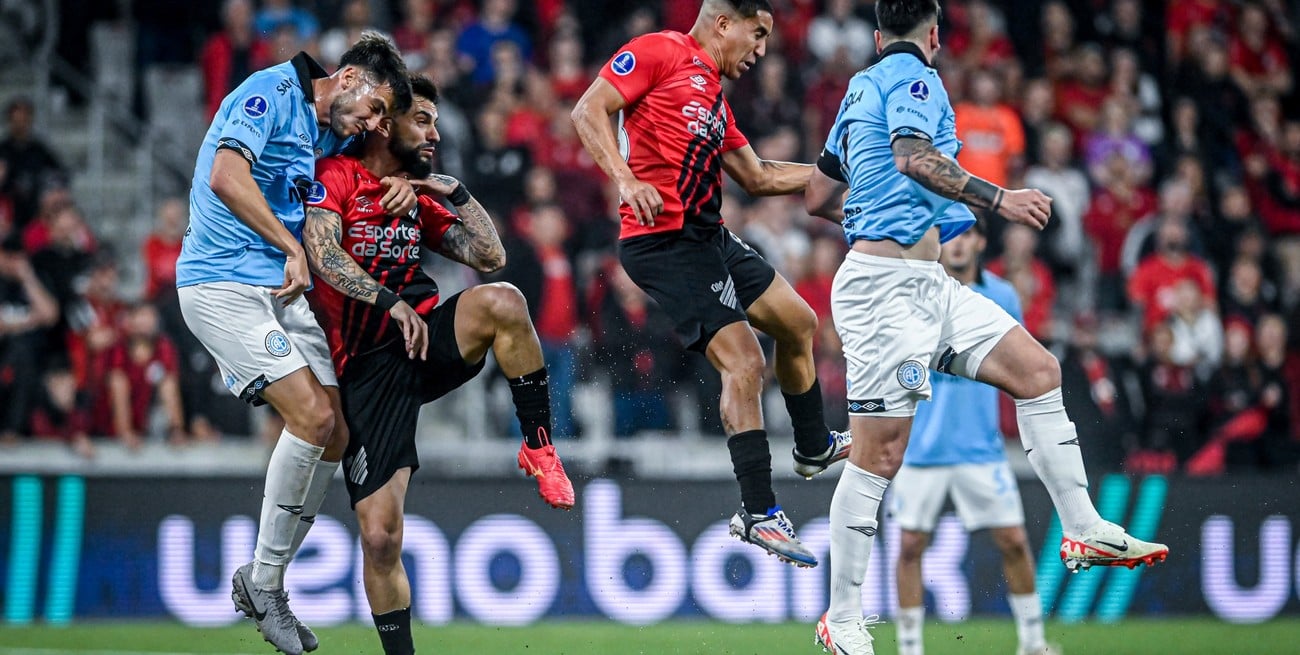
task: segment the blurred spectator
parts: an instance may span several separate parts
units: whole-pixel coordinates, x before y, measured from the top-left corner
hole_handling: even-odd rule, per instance
[[[1041,150],[1045,132],[1051,128],[1062,127],[1061,123],[1055,121],[1055,97],[1051,82],[1045,78],[1034,78],[1025,84],[1019,109],[1025,140],[1025,153],[1031,163],[1038,163],[1037,158]],[[1073,142],[1073,133],[1069,134]],[[1069,161],[1073,164],[1073,155]]]
[[[591,75],[583,64],[583,45],[580,37],[575,34],[557,34],[551,41],[548,48],[548,73],[553,93],[562,102],[573,102],[582,96],[591,81]]]
[[[1064,401],[1068,412],[1078,429],[1085,460],[1089,466],[1112,471],[1121,465],[1126,449],[1132,446],[1136,439],[1130,396],[1127,392],[1125,379],[1133,374],[1125,359],[1110,357],[1098,347],[1098,320],[1094,314],[1083,313],[1076,316],[1070,335],[1070,341],[1061,360]]]
[[[972,91],[969,101],[954,106],[957,137],[964,143],[958,155],[958,162],[971,174],[1000,186],[1010,186],[1023,172],[1025,145],[1024,131],[1018,116],[1013,109],[1002,101],[1002,83],[997,74],[990,70],[981,68],[973,72],[970,81]]]
[[[516,45],[523,60],[531,59],[531,39],[521,26],[514,22],[517,9],[516,0],[484,0],[477,21],[466,26],[457,39],[456,44],[457,51],[469,60],[467,67],[474,84],[489,84],[495,79],[496,73],[491,57],[494,45],[500,41],[508,41]]]
[[[223,29],[210,37],[204,45],[199,58],[204,80],[205,104],[209,121],[215,115],[223,99],[252,73],[272,64],[270,46],[254,32],[252,0],[225,0],[222,12]]]
[[[946,56],[951,56],[963,69],[993,71],[1011,61],[1015,54],[1011,43],[1006,34],[1006,23],[1003,15],[983,0],[972,0],[966,4],[962,29],[955,30],[945,44]]]
[[[1175,308],[1179,282],[1190,281],[1195,285],[1206,302],[1213,303],[1217,297],[1215,285],[1211,271],[1203,260],[1189,252],[1189,235],[1187,225],[1182,221],[1168,218],[1160,222],[1156,235],[1156,251],[1141,261],[1128,283],[1129,300],[1138,311],[1142,312],[1144,329],[1148,329],[1167,318]]]
[[[89,419],[73,373],[67,365],[67,361],[57,360],[47,365],[42,379],[43,385],[42,392],[31,416],[30,424],[31,434],[38,439],[52,439],[66,441],[79,456],[92,459],[96,452],[89,436]]]
[[[812,20],[808,27],[807,47],[810,53],[820,62],[828,62],[843,54],[854,68],[863,68],[875,52],[873,35],[874,26],[853,14],[853,0],[826,0],[825,11]]]
[[[1110,159],[1106,176],[1107,182],[1094,196],[1084,217],[1084,229],[1094,241],[1099,275],[1098,302],[1102,308],[1117,309],[1123,304],[1123,284],[1120,265],[1124,243],[1130,229],[1141,220],[1153,214],[1156,209],[1156,198],[1149,189],[1137,185],[1129,171],[1129,165],[1126,159],[1117,156]]]
[[[1159,84],[1155,76],[1141,68],[1138,57],[1132,50],[1120,48],[1111,51],[1111,97],[1123,99],[1130,114],[1133,134],[1146,144],[1153,145],[1160,143],[1164,135],[1164,125],[1162,116],[1163,102]]]
[[[321,35],[319,44],[320,54],[320,63],[328,70],[336,68],[341,57],[351,46],[357,42],[364,31],[379,31],[372,21],[370,0],[346,0],[340,11],[340,24]]]
[[[1247,108],[1246,97],[1229,76],[1226,47],[1218,40],[1207,35],[1201,39],[1193,53],[1179,68],[1175,77],[1174,90],[1179,95],[1189,97],[1196,103],[1200,116],[1215,118],[1207,121],[1205,135],[1211,145],[1210,150],[1216,152],[1227,148],[1231,144],[1235,127],[1246,114]]]
[[[393,41],[405,57],[409,68],[418,69],[424,66],[424,52],[428,36],[434,29],[434,9],[431,0],[404,0],[401,4],[403,9],[401,22],[393,30]]]
[[[1041,341],[1048,342],[1053,337],[1052,314],[1056,295],[1055,284],[1049,268],[1035,254],[1039,243],[1038,234],[1033,228],[1017,224],[1008,224],[1002,234],[1002,255],[989,263],[986,269],[1011,283],[1016,288],[1023,311],[1023,324],[1030,334]]]
[[[1057,83],[1055,102],[1057,118],[1071,128],[1078,140],[1099,127],[1102,107],[1110,92],[1104,55],[1100,47],[1092,42],[1079,47],[1073,55],[1077,62],[1072,75]]]
[[[1077,64],[1075,60],[1076,40],[1075,30],[1076,23],[1066,3],[1060,0],[1052,0],[1042,5],[1040,18],[1042,46],[1041,53],[1034,53],[1029,57],[1033,75],[1044,75],[1051,83],[1056,84],[1073,74]],[[1041,58],[1033,56],[1041,54]]]
[[[572,390],[576,380],[576,345],[579,309],[576,278],[564,246],[569,235],[567,219],[558,205],[542,205],[531,209],[527,237],[540,269],[537,273],[541,286],[536,302],[529,302],[536,330],[541,343],[549,374],[551,392],[554,430],[556,435],[571,437],[579,436],[572,410]]]
[[[61,314],[59,326],[52,335],[54,343],[61,347],[63,337],[73,319],[72,315],[80,298],[80,290],[97,248],[91,237],[80,212],[75,206],[67,205],[55,211],[49,220],[46,243],[31,258],[32,266],[59,305]]]
[[[804,132],[810,136],[806,145],[807,160],[815,161],[825,143],[826,136],[838,113],[841,102],[848,88],[848,83],[855,70],[846,51],[841,49],[829,60],[821,63],[815,70],[803,96]]]
[[[120,280],[115,258],[101,254],[88,263],[88,270],[78,297],[66,310],[67,332],[61,338],[59,345],[67,351],[79,390],[86,394],[88,406],[101,414],[107,415],[108,401],[106,383],[110,352],[120,341],[124,305],[119,294]],[[92,413],[92,428],[104,427],[108,423],[95,421]]]
[[[1295,403],[1295,395],[1298,390],[1291,386],[1287,370],[1288,356],[1287,348],[1288,326],[1284,318],[1276,314],[1268,314],[1260,318],[1256,328],[1255,340],[1264,378],[1261,401],[1268,414],[1268,432],[1281,442],[1288,439],[1291,426],[1290,409]]]
[[[773,134],[780,129],[798,125],[803,109],[798,100],[799,96],[794,91],[786,60],[779,55],[768,55],[763,59],[752,77],[741,78],[754,84],[749,93],[743,94],[732,106],[735,112],[737,125],[752,142]]]
[[[1238,257],[1228,269],[1227,282],[1223,285],[1221,301],[1222,314],[1225,321],[1235,320],[1243,322],[1253,329],[1263,315],[1275,310],[1276,290],[1266,286],[1262,271],[1258,262],[1248,257]]]
[[[176,351],[170,340],[160,333],[157,313],[151,305],[139,304],[125,310],[122,321],[123,337],[107,354],[106,377],[108,405],[107,416],[97,411],[94,420],[97,433],[116,436],[123,444],[131,448],[138,448],[150,433],[150,415],[155,403],[159,403],[165,415],[168,439],[175,446],[186,441],[177,372],[178,368]]]
[[[1228,25],[1230,18],[1230,6],[1223,0],[1181,0],[1167,4],[1166,19],[1167,42],[1170,59],[1176,63],[1195,50],[1187,48],[1187,42],[1193,32],[1203,32],[1216,25]]]
[[[1166,138],[1155,146],[1156,171],[1159,176],[1166,176],[1172,172],[1178,160],[1184,157],[1192,157],[1202,162],[1216,161],[1211,157],[1221,158],[1231,156],[1231,152],[1211,152],[1210,145],[1205,139],[1199,111],[1195,102],[1185,97],[1179,97],[1172,103],[1171,118],[1171,127]]]
[[[0,395],[6,399],[0,412],[0,442],[14,442],[24,429],[39,392],[41,354],[44,350],[45,330],[56,323],[59,317],[58,305],[52,295],[45,289],[16,240],[11,238],[0,243]]]
[[[1226,464],[1227,447],[1230,442],[1254,441],[1263,434],[1267,426],[1267,413],[1261,402],[1264,380],[1262,370],[1252,352],[1252,327],[1238,321],[1232,321],[1226,326],[1224,364],[1210,383],[1208,404],[1211,435],[1208,442],[1187,463],[1188,474],[1199,476],[1221,474]]]
[[[1110,160],[1115,157],[1123,158],[1128,164],[1124,172],[1138,185],[1145,185],[1150,181],[1153,170],[1153,160],[1149,147],[1134,133],[1128,103],[1123,97],[1110,97],[1102,106],[1099,125],[1084,138],[1084,158],[1093,183],[1103,187],[1109,182]]]
[[[18,226],[13,200],[6,190],[8,183],[8,163],[6,159],[0,158],[0,242],[12,235],[20,234],[20,226]]]
[[[1284,44],[1274,33],[1269,24],[1269,17],[1263,6],[1257,2],[1247,1],[1242,5],[1237,18],[1237,27],[1229,46],[1229,57],[1231,77],[1240,89],[1248,96],[1270,93],[1285,95],[1292,90],[1291,67]]]
[[[35,108],[31,99],[20,95],[8,103],[6,110],[7,134],[0,142],[0,158],[6,162],[7,174],[1,191],[12,200],[16,225],[21,229],[37,214],[38,202],[46,188],[67,186],[67,171],[43,140],[37,137],[34,131]]]
[[[1199,428],[1204,402],[1194,373],[1190,367],[1181,366],[1172,359],[1173,337],[1171,329],[1166,324],[1158,324],[1147,335],[1148,356],[1141,370],[1145,414],[1139,448],[1143,456],[1157,455],[1166,459],[1163,468],[1172,469],[1175,462],[1183,461],[1200,447]]]
[[[1173,287],[1173,302],[1169,319],[1173,340],[1170,356],[1172,361],[1179,365],[1192,367],[1200,381],[1206,382],[1220,365],[1223,349],[1223,328],[1212,301],[1203,295],[1197,283],[1189,279],[1183,279]]]
[[[1125,50],[1135,54],[1140,70],[1146,75],[1158,77],[1163,74],[1165,58],[1161,48],[1162,40],[1160,26],[1151,24],[1160,19],[1162,7],[1152,7],[1153,11],[1147,11],[1140,0],[1115,0],[1110,7],[1110,12],[1101,26],[1105,46],[1112,51]]]
[[[175,264],[181,250],[182,240],[188,224],[188,206],[185,200],[177,197],[163,199],[159,205],[154,229],[146,238],[141,249],[141,256],[145,271],[144,292],[144,300],[154,301],[161,294],[175,288]]]
[[[1083,217],[1090,200],[1089,182],[1083,172],[1073,165],[1073,139],[1068,129],[1059,124],[1051,124],[1043,133],[1038,164],[1029,168],[1025,176],[1025,186],[1038,189],[1052,198],[1052,222],[1057,225],[1048,236],[1047,258],[1055,272],[1072,276],[1085,262],[1088,247],[1084,236]]]
[[[523,184],[526,173],[532,164],[529,150],[525,147],[508,145],[506,139],[506,117],[503,111],[490,107],[479,109],[477,123],[478,148],[469,154],[466,183],[469,188],[491,189],[492,193],[484,195],[482,202],[493,215],[508,216],[511,208],[517,205],[523,197]]]
[[[294,6],[294,0],[262,0],[261,9],[256,13],[255,24],[258,33],[264,37],[268,37],[286,27],[291,27],[298,40],[304,41],[316,38],[319,32],[319,22],[314,14],[301,8]]]
[[[675,421],[667,401],[667,391],[673,388],[672,380],[682,358],[683,350],[676,340],[671,321],[628,276],[616,259],[610,258],[605,270],[606,287],[599,305],[599,331],[594,343],[596,358],[609,373],[614,397],[614,435],[621,437],[631,436],[642,430],[670,430],[675,428]]]

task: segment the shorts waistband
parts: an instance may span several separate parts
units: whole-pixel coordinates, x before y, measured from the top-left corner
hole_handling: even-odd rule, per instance
[[[855,250],[849,250],[846,255],[846,261],[851,261],[859,265],[900,270],[924,271],[928,272],[933,271],[943,272],[943,266],[937,261],[933,261],[879,256],[866,254]]]

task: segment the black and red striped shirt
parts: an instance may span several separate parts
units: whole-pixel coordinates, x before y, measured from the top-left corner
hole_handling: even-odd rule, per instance
[[[682,229],[684,224],[721,224],[722,177],[721,154],[749,145],[747,139],[737,128],[730,108],[722,92],[721,76],[713,60],[690,35],[671,30],[639,36],[622,47],[598,73],[613,86],[627,102],[619,117],[618,138],[620,149],[637,180],[654,185],[665,205],[653,226],[639,225],[629,204],[620,204],[621,238]]]
[[[425,315],[439,303],[438,284],[420,267],[422,248],[438,249],[447,230],[460,219],[428,196],[421,196],[417,208],[407,215],[395,216],[385,213],[379,203],[386,191],[377,177],[364,168],[358,159],[340,155],[319,160],[316,170],[316,181],[306,201],[310,205],[337,213],[342,217],[341,247],[374,279],[397,294],[420,314]],[[316,277],[314,287],[307,296],[328,339],[336,371],[341,374],[349,358],[379,349],[403,337],[387,312],[374,305],[351,298]]]

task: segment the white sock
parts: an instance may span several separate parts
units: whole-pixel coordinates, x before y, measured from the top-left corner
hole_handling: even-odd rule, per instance
[[[1088,483],[1074,424],[1070,422],[1063,405],[1060,387],[1036,398],[1016,401],[1017,417],[1022,443],[1032,467],[1045,486],[1054,504],[1061,521],[1062,529],[1066,536],[1076,537],[1101,520],[1087,492]]]
[[[303,511],[295,530],[289,556],[290,562],[296,556],[308,532],[313,525],[335,473],[340,466],[340,462],[331,462],[320,459],[314,471],[304,504]]]
[[[837,622],[858,621],[862,619],[861,590],[871,550],[878,527],[877,516],[881,501],[890,481],[860,468],[849,462],[842,472],[830,506],[830,557],[831,567],[829,620]]]
[[[897,637],[899,646],[899,655],[924,655],[924,651],[922,634],[925,612],[924,605],[915,607],[899,607],[896,618],[898,625]]]
[[[1043,648],[1046,644],[1041,602],[1038,594],[1035,592],[1027,594],[1008,594],[1008,601],[1015,620],[1020,649],[1025,652]]]
[[[311,479],[325,448],[313,445],[293,435],[286,428],[281,434],[271,456],[268,466],[253,569],[253,585],[266,589],[280,589],[283,585],[284,569],[289,560],[296,530],[305,505]]]

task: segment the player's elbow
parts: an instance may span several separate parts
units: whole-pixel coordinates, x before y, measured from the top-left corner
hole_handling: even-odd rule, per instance
[[[479,272],[485,274],[494,273],[504,268],[506,264],[506,255],[503,248],[484,257],[476,263],[475,269]]]

